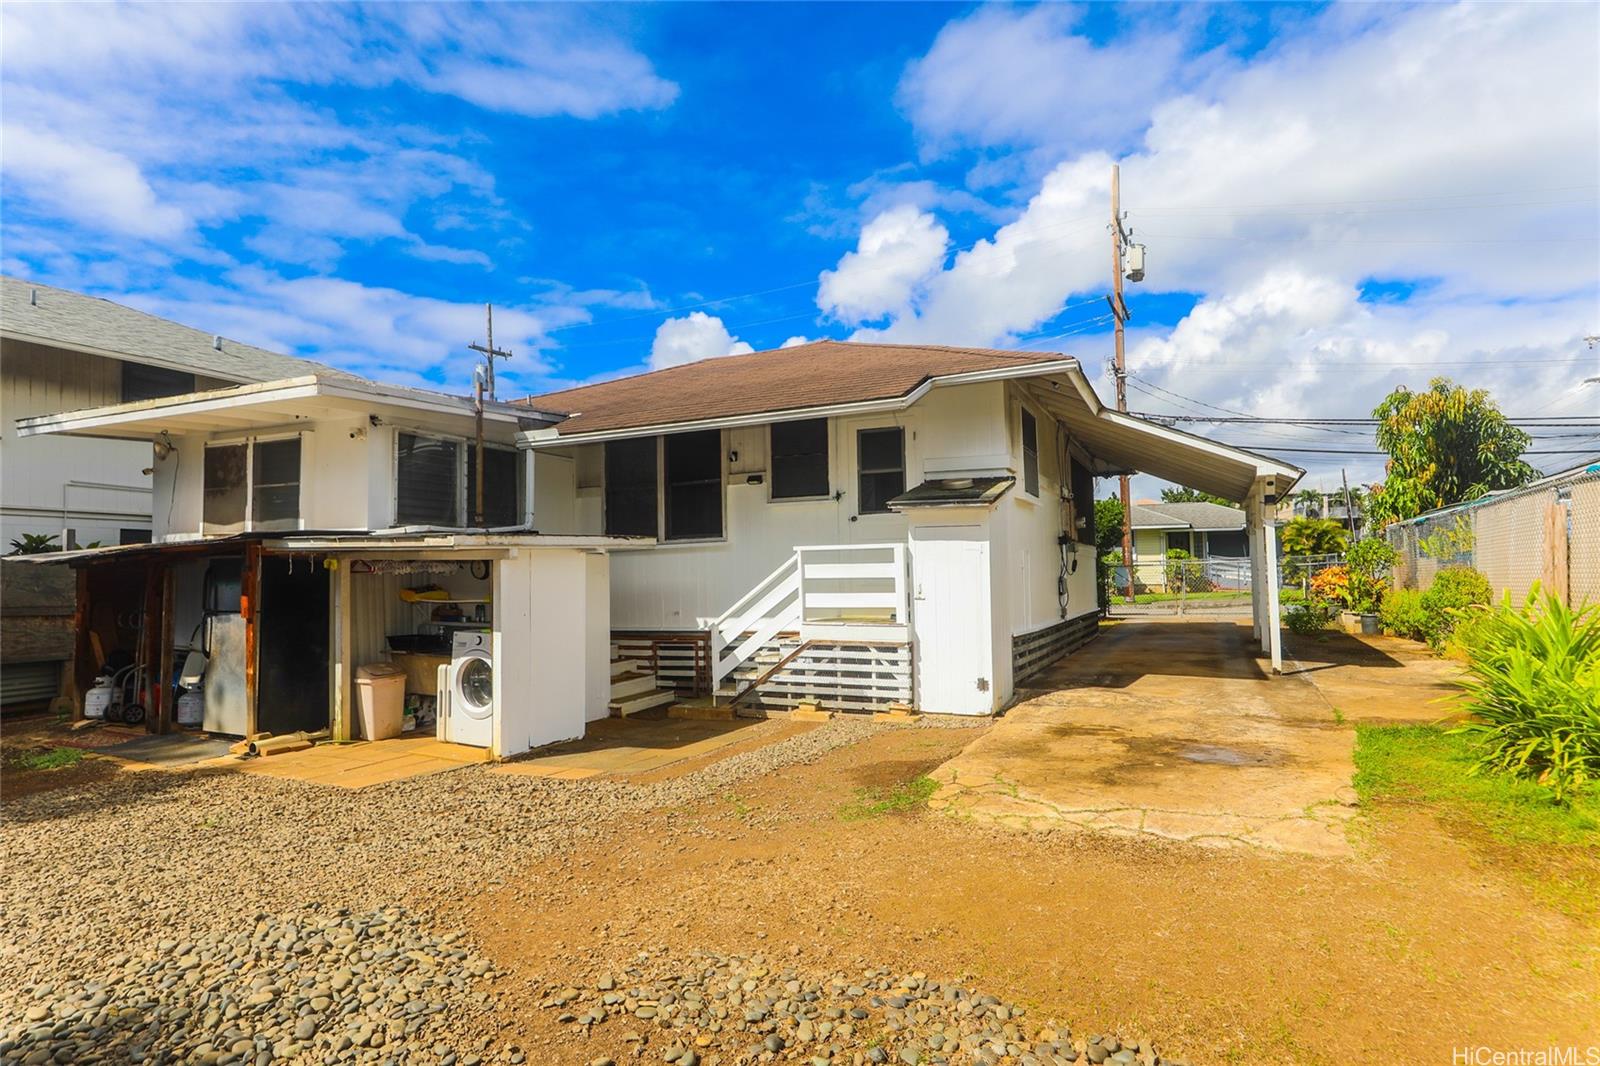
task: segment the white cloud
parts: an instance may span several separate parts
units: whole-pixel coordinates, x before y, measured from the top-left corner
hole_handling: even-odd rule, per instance
[[[789,348],[811,343],[811,339],[803,335],[794,335],[786,339],[780,346],[780,348]]]
[[[113,232],[139,238],[170,239],[184,237],[193,221],[181,208],[169,202],[162,202],[137,164],[125,156],[88,144],[76,143],[44,131],[9,122],[0,131],[0,150],[4,159],[6,180],[20,183],[56,211],[89,219]]]
[[[824,311],[844,322],[857,323],[907,311],[920,284],[942,267],[949,241],[948,231],[931,216],[908,204],[884,211],[863,226],[856,250],[843,255],[836,269],[820,274],[817,304]]]
[[[1293,266],[1349,284],[1367,277],[1438,280],[1438,294],[1472,298],[1541,298],[1593,289],[1597,282],[1595,186],[1600,183],[1600,97],[1595,44],[1600,15],[1594,7],[1554,5],[1469,5],[1407,9],[1350,34],[1337,10],[1250,66],[1216,76],[1201,94],[1179,96],[1157,106],[1139,151],[1122,159],[1123,200],[1138,239],[1151,248],[1147,290],[1220,292],[1248,282],[1276,266]],[[1106,221],[1110,155],[1092,151],[1061,162],[1050,171],[1016,220],[956,255],[949,268],[927,281],[907,312],[871,335],[989,344],[1034,328],[1076,294],[1102,292],[1108,283]],[[1045,87],[1040,97],[1064,108],[1059,88]],[[1025,18],[1006,10],[984,18]]]
[[[733,337],[720,318],[698,311],[692,311],[687,316],[670,318],[660,325],[653,340],[648,367],[653,370],[686,364],[705,359],[750,353],[754,350],[750,345]]]
[[[1120,145],[1144,127],[1152,108],[1183,80],[1194,82],[1209,63],[1184,55],[1185,35],[1170,26],[1136,25],[1104,44],[1074,32],[1084,11],[1063,5],[1041,5],[1033,8],[983,7],[968,17],[950,22],[939,33],[927,55],[908,66],[897,99],[914,124],[927,155],[965,146],[1025,149],[1047,145],[1062,148],[1081,147],[1088,143]]]

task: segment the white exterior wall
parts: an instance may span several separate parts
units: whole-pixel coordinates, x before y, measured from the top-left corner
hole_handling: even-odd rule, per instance
[[[583,736],[586,722],[609,714],[609,621],[606,615],[603,576],[606,558],[575,549],[520,549],[495,564],[494,693],[498,713],[494,721],[493,755],[511,756],[539,746]]]
[[[1039,454],[1039,492],[1036,497],[1027,493],[1022,474],[1021,411],[1026,400],[1022,389],[1012,386],[1007,401],[1007,430],[1018,482],[999,504],[996,528],[1004,532],[1002,561],[1008,598],[1007,613],[1000,618],[1009,620],[1009,635],[1024,633],[1098,610],[1095,585],[1095,552],[1093,544],[1075,544],[1066,558],[1077,563],[1076,571],[1068,574],[1065,604],[1057,588],[1062,566],[1062,549],[1058,539],[1070,521],[1069,508],[1062,495],[1070,490],[1070,466],[1066,461],[1068,441],[1059,424],[1038,405],[1027,405],[1036,418]]]
[[[298,432],[301,439],[300,529],[328,531],[384,529],[394,525],[397,432],[406,431],[460,439],[460,434],[431,430],[424,425],[398,427],[390,425],[370,426],[364,416],[354,415],[263,430],[174,435],[175,454],[154,463],[152,503],[155,537],[191,538],[202,533],[204,449],[207,444],[235,443],[251,439],[275,439]],[[56,444],[100,442],[55,435],[41,440]],[[510,444],[510,429],[498,425],[492,443]]]
[[[786,559],[797,545],[904,542],[908,527],[904,514],[856,515],[858,430],[899,425],[905,429],[906,484],[909,489],[928,477],[1008,472],[1010,448],[1004,413],[1004,383],[933,389],[921,402],[904,412],[830,419],[830,485],[840,499],[771,501],[767,426],[725,431],[725,537],[712,542],[672,543],[612,555],[612,624],[619,629],[702,629]],[[576,447],[577,533],[603,532],[603,445]],[[748,484],[751,474],[763,474],[762,484]]]
[[[151,446],[136,442],[62,437],[19,439],[16,432],[16,419],[88,408],[121,401],[121,363],[112,359],[9,340],[0,342],[0,543],[6,545],[26,532],[60,536],[64,528],[74,528],[78,543],[118,544],[121,528],[151,528],[151,479],[141,472],[151,463]]]

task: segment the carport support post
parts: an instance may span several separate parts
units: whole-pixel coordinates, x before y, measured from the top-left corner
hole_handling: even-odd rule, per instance
[[[345,557],[333,557],[337,567],[333,572],[333,599],[330,624],[332,630],[330,643],[331,733],[334,740],[345,741],[353,740],[352,717],[352,669],[353,645],[351,627],[352,617],[350,559]]]
[[[1264,574],[1267,588],[1267,612],[1265,620],[1270,651],[1271,665],[1274,673],[1282,674],[1281,626],[1279,612],[1279,574],[1277,562],[1276,528],[1273,515],[1263,509],[1262,529],[1263,535]]]

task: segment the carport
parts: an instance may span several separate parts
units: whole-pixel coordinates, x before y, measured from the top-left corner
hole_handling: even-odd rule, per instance
[[[1095,459],[1096,476],[1145,473],[1237,502],[1245,509],[1251,575],[1253,636],[1277,673],[1282,671],[1276,528],[1274,518],[1277,502],[1289,493],[1305,471],[1279,459],[1229,446],[1116,411],[1102,403],[1080,373],[1048,376],[1033,383],[1032,396],[1066,424]]]

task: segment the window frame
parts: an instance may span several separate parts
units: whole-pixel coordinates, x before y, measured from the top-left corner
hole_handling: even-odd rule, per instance
[[[1019,435],[1022,459],[1021,470],[1024,493],[1035,500],[1041,499],[1042,474],[1040,464],[1039,441],[1039,418],[1024,404],[1020,404]],[[1031,450],[1028,441],[1030,422],[1032,427],[1033,444]]]
[[[601,526],[603,536],[652,536],[658,540],[662,522],[661,466],[663,449],[659,435],[640,437],[629,437],[601,443]],[[652,458],[653,474],[653,517],[652,530],[649,534],[630,532],[614,532],[610,524],[610,494],[612,489],[608,458],[608,450],[612,444],[633,443],[642,440],[650,440],[653,444]]]
[[[401,437],[406,436],[452,444],[455,449],[456,484],[455,489],[455,523],[439,526],[428,526],[428,528],[453,529],[467,529],[463,522],[466,515],[464,457],[466,449],[462,447],[463,439],[454,436],[409,429],[396,429],[392,436],[391,523],[393,527],[427,526],[423,523],[403,522],[400,515],[400,479]]]
[[[869,474],[876,475],[898,472],[900,476],[901,486],[900,494],[905,493],[908,476],[905,427],[897,424],[857,428],[855,440],[855,458],[857,490],[858,496],[855,509],[856,516],[894,514],[893,509],[887,506],[887,499],[882,509],[867,510],[864,506],[866,496],[863,479]],[[895,468],[867,468],[863,460],[862,440],[865,435],[879,433],[895,433],[899,441],[899,466]]]
[[[306,433],[289,432],[206,440],[202,449],[200,528],[202,535],[213,532],[222,535],[234,532],[299,530],[305,528],[305,474],[307,466]],[[282,442],[295,439],[299,445],[299,461],[295,513],[293,518],[258,521],[255,515],[256,465],[256,445]],[[243,482],[244,506],[242,523],[237,530],[231,528],[232,524],[212,524],[206,517],[205,455],[209,450],[241,446],[244,450],[244,478]]]
[[[826,417],[810,419],[800,419],[777,423],[769,423],[767,427],[767,453],[766,460],[769,503],[813,502],[831,500],[834,495],[832,460],[833,456],[833,431],[832,420]],[[792,426],[804,423],[821,423],[823,427],[823,474],[827,485],[821,494],[801,495],[778,495],[777,490],[777,454],[774,447],[773,434],[779,425]]]

